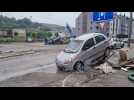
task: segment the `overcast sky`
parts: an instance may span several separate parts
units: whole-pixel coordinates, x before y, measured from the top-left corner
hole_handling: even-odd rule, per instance
[[[0,14],[3,14],[5,16],[12,17],[16,17],[18,19],[22,18],[27,17],[31,19],[32,19],[32,21],[36,22],[47,23],[60,25],[65,26],[67,22],[70,26],[74,27],[75,25],[75,18],[81,13],[79,12],[3,12]]]
[[[74,27],[75,25],[75,21],[76,17],[82,12],[3,12],[0,14],[4,14],[2,15],[10,17],[15,17],[16,19],[20,19],[26,17],[32,19],[32,21],[36,22],[47,23],[60,25],[65,26],[67,22],[70,26]],[[129,13],[128,12],[124,13],[128,16],[129,16]]]

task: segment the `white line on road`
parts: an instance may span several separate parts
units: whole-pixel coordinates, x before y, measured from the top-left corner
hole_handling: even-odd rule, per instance
[[[38,70],[50,67],[54,66],[56,64],[52,63],[54,64],[49,64],[41,66],[37,68],[34,68],[23,71],[9,74],[5,75],[2,77],[0,77],[0,81],[3,81],[10,78],[15,77],[21,76],[26,74],[34,72]]]
[[[65,83],[67,79],[68,80],[71,76],[73,74],[68,75],[62,82],[62,87],[65,87]]]

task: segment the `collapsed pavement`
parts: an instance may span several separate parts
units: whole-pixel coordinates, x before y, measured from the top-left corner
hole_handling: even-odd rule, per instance
[[[100,86],[104,87],[106,86],[110,87],[110,86],[114,87],[115,86],[119,87],[121,86],[130,87],[134,87],[134,84],[128,80],[128,73],[125,72],[129,70],[129,69],[134,68],[134,60],[133,51],[132,49],[124,48],[123,49],[113,50],[111,55],[104,63],[99,65],[93,66],[88,69],[83,73],[79,73],[79,72],[71,74],[66,82],[66,86],[81,87],[86,87],[90,86],[88,87],[93,86],[93,87]],[[134,81],[134,78],[130,79],[132,80],[133,79]],[[132,78],[132,75],[131,76]]]

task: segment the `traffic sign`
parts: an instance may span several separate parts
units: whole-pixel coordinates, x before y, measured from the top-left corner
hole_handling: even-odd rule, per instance
[[[94,22],[98,22],[109,21],[113,19],[113,12],[93,12],[93,20]]]

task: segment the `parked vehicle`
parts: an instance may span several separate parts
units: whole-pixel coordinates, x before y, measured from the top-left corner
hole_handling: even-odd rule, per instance
[[[66,37],[61,37],[59,34],[58,36],[54,36],[49,38],[48,37],[46,42],[45,40],[45,44],[64,44],[68,43],[69,39]]]
[[[118,49],[123,48],[125,44],[124,43],[122,40],[118,39],[116,39],[112,38],[110,42],[110,47],[113,49]]]
[[[107,37],[100,33],[89,33],[84,35],[83,35],[76,38],[72,40],[71,41],[65,49],[58,55],[56,59],[56,63],[58,70],[66,70],[64,71],[71,70],[80,71],[82,68],[82,66],[89,65],[93,64],[94,63],[102,60],[110,54],[109,43],[109,41]]]

